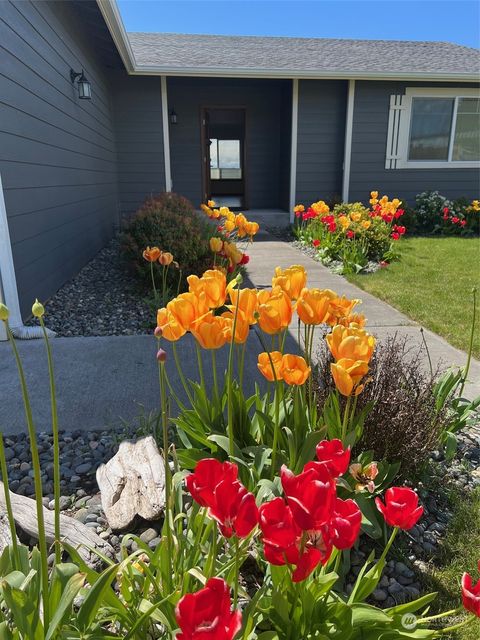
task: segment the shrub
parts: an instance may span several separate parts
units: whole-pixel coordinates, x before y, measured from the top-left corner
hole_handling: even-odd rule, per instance
[[[460,198],[454,201],[448,199],[437,191],[426,191],[416,195],[415,218],[416,231],[427,234],[452,235],[459,235],[466,236],[480,233],[480,208],[477,201],[470,202],[467,198]]]
[[[142,259],[142,253],[147,246],[158,246],[161,250],[172,253],[184,275],[201,274],[211,263],[208,241],[211,229],[206,221],[196,214],[191,203],[187,199],[172,193],[163,193],[147,199],[134,216],[125,226],[121,238],[121,247],[126,258],[135,272],[148,284],[151,277],[149,263]],[[170,285],[176,287],[179,273],[174,269],[169,269]]]
[[[362,438],[358,444],[359,451],[373,450],[375,458],[391,463],[401,462],[400,474],[404,477],[410,477],[411,472],[418,472],[429,457],[429,453],[439,445],[440,438],[448,422],[447,410],[436,411],[434,389],[436,376],[424,370],[425,349],[412,346],[407,339],[394,335],[377,345],[370,364],[369,381],[358,398],[357,406],[359,410],[371,403],[371,408],[366,416]],[[334,386],[331,379],[330,365],[332,361],[330,353],[322,342],[322,352],[319,356],[318,385],[318,401],[320,409]]]
[[[301,221],[296,228],[297,237],[305,244],[316,248],[322,262],[327,264],[333,261],[340,261],[342,265],[342,273],[360,272],[370,262],[391,261],[397,257],[393,242],[399,240],[406,230],[405,226],[397,224],[399,218],[404,214],[400,207],[401,201],[396,198],[390,201],[386,195],[378,199],[378,192],[371,192],[370,208],[365,207],[361,202],[336,204],[331,211],[326,202],[321,201],[312,204],[306,211],[302,204],[295,207],[295,213]]]

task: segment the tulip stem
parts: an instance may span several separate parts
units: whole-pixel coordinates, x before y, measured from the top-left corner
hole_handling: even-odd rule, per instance
[[[218,383],[217,378],[216,352],[215,349],[211,349],[211,358],[212,366],[213,384],[214,396],[215,404],[217,405],[219,401]]]
[[[50,621],[49,590],[48,556],[43,509],[42,494],[41,469],[39,456],[36,438],[36,434],[28,392],[24,373],[19,353],[12,333],[7,322],[5,324],[7,335],[12,347],[20,380],[22,394],[30,442],[30,447],[34,477],[35,497],[38,527],[38,535],[40,555],[41,576],[43,609],[43,620],[44,628],[47,629]]]
[[[234,351],[236,330],[240,299],[240,291],[238,291],[235,308],[235,311],[233,320],[232,335],[228,358],[227,383],[227,412],[228,428],[229,450],[229,454],[232,458],[234,454],[234,444],[233,421],[233,406],[232,397],[233,393],[232,386],[233,364],[233,357]],[[240,278],[236,281],[240,284]]]
[[[153,262],[150,262],[150,268],[152,284],[155,302],[156,302],[158,297],[157,295],[157,291],[155,283],[154,273],[153,266]]]
[[[459,623],[443,629],[442,629],[436,633],[438,633],[442,635],[449,634],[452,632],[457,630],[470,624],[475,620],[477,619],[477,615],[471,615],[466,618],[466,619]]]
[[[467,361],[462,377],[462,382],[459,394],[460,399],[463,393],[464,388],[468,375],[470,367],[471,361],[474,342],[474,338],[476,319],[476,288],[473,288],[472,292],[473,298],[473,314],[471,326],[471,330],[469,346]]]
[[[274,373],[275,377],[274,397],[275,403],[275,418],[273,438],[272,448],[271,477],[272,481],[275,476],[276,464],[276,460],[280,427],[279,413],[280,405],[280,393],[281,381],[277,381],[276,378],[275,372],[273,368],[273,362],[272,364],[272,369]]]
[[[171,511],[171,475],[169,461],[168,416],[167,397],[165,383],[165,362],[158,362],[158,367],[161,405],[163,447],[165,470],[165,520],[166,532],[167,554],[167,590],[171,592],[171,575],[169,571],[172,566],[172,539],[170,511]]]
[[[399,529],[400,528],[396,527],[393,530],[391,535],[379,559],[378,563],[385,561],[387,555],[398,533]]]
[[[52,419],[54,478],[54,520],[55,542],[55,560],[58,565],[61,561],[61,550],[60,541],[61,537],[60,530],[60,458],[59,445],[58,418],[56,396],[56,390],[52,355],[51,351],[51,347],[42,316],[39,320],[43,333],[44,339],[46,345],[50,385],[51,407]]]
[[[451,610],[442,613],[422,618],[416,620],[417,624],[422,624],[443,618],[444,617],[456,615],[464,611],[464,607],[461,606]]]
[[[348,396],[345,407],[343,420],[342,427],[342,433],[341,437],[342,443],[345,447],[345,439],[346,441],[348,423],[350,411],[351,401],[351,396]]]
[[[238,599],[239,575],[239,541],[238,536],[235,536],[235,545],[234,543],[235,551],[235,562],[234,585],[234,592],[233,605],[233,609],[237,609]]]
[[[204,376],[203,365],[200,348],[197,342],[195,340],[195,342],[197,357],[198,368],[200,379],[202,389],[205,391],[205,381]]]
[[[5,457],[3,435],[0,431],[0,464],[5,500],[6,510],[11,534],[13,551],[15,562],[15,568],[17,571],[21,571],[20,559],[15,524],[11,502],[10,495],[8,475],[7,465]]]
[[[177,369],[181,382],[189,401],[192,406],[194,405],[193,397],[191,395],[185,378],[183,373],[178,355],[177,347],[175,342],[173,342],[173,350],[174,358]]]

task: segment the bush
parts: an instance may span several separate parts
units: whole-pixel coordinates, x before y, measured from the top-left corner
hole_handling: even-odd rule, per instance
[[[208,243],[211,229],[207,222],[195,213],[193,206],[187,199],[172,193],[162,193],[146,200],[130,221],[126,224],[121,237],[121,248],[132,269],[149,285],[151,276],[149,263],[142,259],[142,252],[148,246],[157,246],[163,251],[172,253],[184,276],[192,274],[200,275],[211,264],[211,256]],[[170,284],[176,288],[179,274],[175,269],[169,269]]]
[[[425,372],[424,366],[425,358],[425,349],[411,346],[406,338],[400,338],[394,335],[377,345],[370,364],[369,381],[358,398],[357,408],[360,410],[368,404],[372,406],[365,419],[363,435],[358,445],[358,451],[374,450],[375,460],[383,460],[391,464],[397,462],[401,463],[400,473],[405,478],[419,471],[428,459],[429,453],[437,447],[448,422],[447,410],[443,409],[438,414],[435,408],[434,388],[436,376]],[[332,381],[330,366],[332,359],[329,351],[322,342],[322,352],[319,357],[318,384],[318,403],[321,408],[331,390],[335,388]]]
[[[416,195],[415,218],[415,230],[420,233],[429,234],[470,236],[474,234],[478,235],[480,228],[480,209],[477,201],[470,202],[467,198],[460,198],[454,201],[448,199],[437,191],[426,191]]]

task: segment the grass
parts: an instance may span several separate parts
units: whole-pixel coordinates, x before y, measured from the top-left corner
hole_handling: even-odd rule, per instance
[[[478,575],[477,562],[480,558],[480,490],[476,489],[468,498],[464,493],[450,495],[450,501],[453,513],[439,560],[430,577],[426,579],[426,591],[438,591],[439,595],[435,605],[435,612],[450,610],[461,603],[461,591],[460,582],[463,572],[468,571],[476,582]],[[468,625],[449,636],[444,636],[450,640],[478,640],[480,636],[480,620],[476,620],[473,624]]]
[[[480,358],[480,239],[419,237],[402,239],[399,245],[401,259],[380,270],[373,274],[365,275],[347,275],[347,279],[364,290],[389,303],[425,327],[442,336],[452,345],[466,351],[469,345],[472,316],[472,289],[475,285],[478,289],[477,300],[476,331],[473,355]]]

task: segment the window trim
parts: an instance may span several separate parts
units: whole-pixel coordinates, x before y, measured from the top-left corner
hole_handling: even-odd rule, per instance
[[[443,160],[439,161],[429,160],[408,160],[408,154],[412,113],[412,99],[416,97],[449,98],[455,98],[452,119],[452,126],[450,138],[448,157],[452,158],[453,145],[456,126],[456,118],[459,98],[480,98],[480,91],[475,88],[428,88],[406,87],[404,98],[402,102],[403,111],[400,123],[398,137],[398,156],[396,166],[399,169],[438,169],[447,168],[451,169],[480,168],[480,161],[463,161]]]

